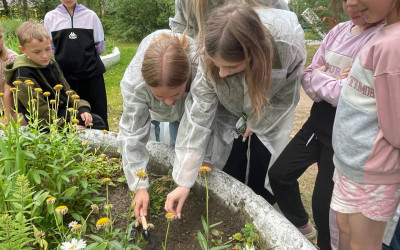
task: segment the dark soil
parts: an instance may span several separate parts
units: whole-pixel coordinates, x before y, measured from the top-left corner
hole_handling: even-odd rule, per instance
[[[206,208],[205,195],[198,196],[192,190],[184,205],[181,219],[174,220],[170,224],[167,242],[167,248],[172,250],[179,249],[189,250],[192,249],[201,249],[197,240],[196,236],[199,229],[204,234],[203,227],[201,223],[201,216],[206,217]],[[222,242],[227,242],[232,235],[239,232],[246,222],[241,219],[239,213],[235,213],[229,209],[223,206],[210,194],[209,207],[209,225],[219,222],[223,222],[214,228],[223,233]],[[127,185],[119,183],[118,187],[109,187],[109,195],[110,203],[113,204],[113,217],[116,218],[118,216],[114,223],[114,228],[120,228],[125,231],[126,225],[126,218],[118,215],[128,212],[131,201]],[[157,250],[162,249],[162,243],[165,239],[165,235],[167,227],[167,221],[165,217],[165,210],[161,209],[159,215],[153,216],[148,216],[147,221],[153,224],[154,228],[149,232],[154,243],[143,246],[142,249],[149,250]],[[221,238],[213,236],[213,240]]]

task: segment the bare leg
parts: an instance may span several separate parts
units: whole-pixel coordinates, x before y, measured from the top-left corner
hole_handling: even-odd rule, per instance
[[[345,214],[337,212],[337,220],[339,231],[339,250],[350,250],[350,244],[351,234],[349,222],[349,214]]]
[[[366,217],[360,213],[354,214],[348,214],[348,221],[350,228],[351,236],[350,245],[352,250],[378,250],[382,249],[382,240],[384,232],[386,226],[386,222],[378,221],[373,220]]]

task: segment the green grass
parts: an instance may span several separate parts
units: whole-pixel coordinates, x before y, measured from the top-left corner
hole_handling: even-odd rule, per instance
[[[306,46],[307,56],[307,60],[305,66],[306,67],[307,67],[311,64],[312,60],[313,57],[317,50],[318,50],[319,46],[320,45],[308,45]]]
[[[118,126],[120,118],[122,114],[123,107],[122,102],[122,97],[120,89],[120,82],[123,76],[125,71],[133,57],[136,52],[137,46],[138,48],[138,43],[133,44],[123,43],[114,43],[119,49],[121,54],[119,62],[108,69],[104,75],[107,93],[108,105],[108,120],[110,128],[110,131],[118,132]]]

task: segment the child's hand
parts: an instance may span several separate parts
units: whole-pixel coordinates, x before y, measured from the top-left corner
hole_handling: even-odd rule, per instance
[[[145,216],[147,216],[148,207],[149,201],[149,195],[147,189],[138,189],[136,193],[132,201],[132,202],[131,206],[134,211],[135,217],[138,218],[139,218],[140,214],[141,209],[143,213],[142,215]]]
[[[243,137],[242,141],[245,142],[247,138],[253,134],[253,132],[248,128],[246,128],[246,130],[242,137]]]
[[[313,70],[314,71],[321,71],[326,72],[326,70],[327,70],[325,65],[323,66],[322,66]]]
[[[344,70],[343,71],[339,77],[339,79],[343,79],[347,78],[349,73],[351,69],[351,67],[348,68]]]
[[[85,112],[81,114],[81,118],[85,123],[85,127],[88,127],[91,122],[92,124],[93,119],[92,121],[92,115],[90,113],[86,112]]]

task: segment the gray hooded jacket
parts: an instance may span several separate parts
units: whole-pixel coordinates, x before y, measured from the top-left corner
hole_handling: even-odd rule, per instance
[[[120,84],[123,100],[123,112],[119,126],[119,136],[118,136],[123,163],[123,167],[129,188],[133,191],[136,189],[148,188],[149,184],[148,179],[144,180],[137,179],[136,172],[139,170],[145,171],[149,159],[149,155],[145,146],[149,139],[151,124],[151,120],[156,120],[162,122],[171,122],[180,120],[184,111],[184,103],[187,93],[174,104],[170,106],[155,98],[151,90],[142,77],[141,70],[144,55],[147,49],[157,36],[167,33],[172,34],[171,30],[160,30],[154,32],[143,39],[139,46],[135,55],[125,72]],[[188,36],[189,41],[188,56],[191,62],[192,74],[191,81],[196,73],[197,63],[194,59],[196,48],[194,41]]]
[[[190,2],[195,0],[175,0],[175,16],[169,19],[169,26],[174,32],[181,33],[185,30],[188,21],[189,9]],[[289,10],[288,5],[282,0],[259,0],[259,3],[265,6],[285,10]],[[188,34],[193,38],[198,32],[197,22],[194,11],[192,10],[190,13]],[[228,0],[208,0],[207,4],[208,6],[208,11],[205,13],[204,20],[206,20],[212,11],[217,7],[225,4]]]
[[[219,144],[221,148],[229,149],[233,142],[234,136],[233,130],[236,123],[244,111],[248,116],[247,127],[255,133],[272,154],[270,165],[287,144],[293,124],[294,109],[299,101],[300,79],[306,59],[306,53],[304,37],[304,33],[295,14],[288,11],[270,8],[256,10],[262,22],[269,31],[274,39],[282,68],[273,68],[272,73],[272,88],[270,92],[270,103],[263,108],[260,121],[256,122],[252,112],[252,105],[248,95],[244,72],[226,77],[226,84],[217,84],[207,72],[202,62],[199,66],[196,77],[191,86],[191,93],[186,100],[185,113],[181,121],[175,146],[176,156],[174,164],[173,175],[175,182],[179,185],[191,188],[194,183],[197,175],[197,171],[202,162],[212,130],[224,145]],[[215,115],[218,122],[211,127]],[[213,148],[213,157],[219,149]],[[226,150],[222,149],[223,154],[230,154]]]

